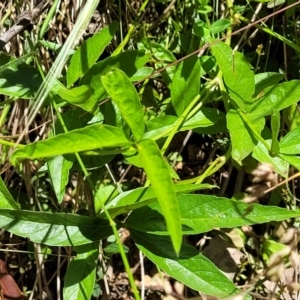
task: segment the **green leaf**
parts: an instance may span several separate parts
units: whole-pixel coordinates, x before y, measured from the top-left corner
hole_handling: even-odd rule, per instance
[[[225,114],[219,110],[214,108],[203,107],[193,116],[190,119],[186,120],[180,129],[180,131],[184,131],[197,128],[210,127],[220,123],[224,123],[225,119]]]
[[[198,57],[195,55],[186,59],[179,64],[174,75],[171,86],[171,100],[173,107],[175,110],[177,115],[180,116],[195,97],[199,94],[200,90],[200,63]]]
[[[230,96],[243,111],[246,112],[246,104],[250,102],[255,90],[255,86],[254,75],[250,65],[246,58],[240,53],[232,50],[229,46],[222,42],[220,42],[211,46],[212,51],[222,72],[224,80],[229,91]]]
[[[151,261],[157,265],[170,276],[194,290],[220,298],[233,295],[239,292],[233,283],[210,261],[205,257],[199,253],[200,252],[187,243],[183,243],[179,256],[176,256],[172,250],[172,245],[169,237],[153,235],[148,233],[131,230],[131,234],[137,246]]]
[[[264,72],[266,73],[261,73],[255,74],[255,92],[253,96],[255,98],[265,89],[268,87],[276,85],[278,82],[284,78],[284,74],[273,72]]]
[[[152,119],[146,123],[147,132],[145,133],[144,138],[155,140],[168,135],[171,131],[175,124],[178,119],[177,117],[169,115],[163,115],[165,116],[160,116]]]
[[[194,23],[193,26],[193,34],[203,39],[203,41],[208,42],[211,40],[211,33],[207,26],[207,24],[201,20],[196,18]]]
[[[104,205],[109,201],[112,199],[113,199],[119,195],[119,194],[118,190],[116,186],[111,184],[109,185],[105,185],[105,187],[102,183],[96,190],[94,193],[94,200],[95,212],[98,214],[101,210],[103,206]]]
[[[65,193],[65,188],[69,180],[69,171],[73,164],[74,156],[66,156],[58,155],[60,156],[55,156],[47,160],[48,167],[51,183],[53,188],[59,204],[61,204],[63,200],[63,197]]]
[[[285,154],[300,154],[300,127],[297,128],[287,133],[280,142],[279,147],[280,145],[280,153]]]
[[[272,165],[275,172],[286,178],[288,175],[288,166],[286,162],[282,159],[279,157],[272,157],[269,152],[263,144],[262,142],[258,142],[253,151],[253,152],[252,156],[257,160],[262,163],[268,163]],[[271,142],[270,140],[266,140],[266,141],[270,146]]]
[[[40,158],[59,155],[102,148],[110,148],[127,147],[131,146],[131,142],[127,138],[121,129],[108,125],[94,124],[83,128],[74,130],[68,133],[61,134],[43,141],[36,142],[25,146],[17,150],[12,154],[11,159],[12,163],[15,164],[17,160],[28,158],[31,159]]]
[[[280,221],[300,216],[300,210],[293,211],[282,208],[257,204],[249,204],[225,198],[208,195],[193,195],[179,194],[178,200],[184,234],[197,234],[207,232],[217,228],[234,228],[239,226],[266,223],[272,221]],[[126,222],[127,226],[139,231],[160,235],[168,235],[168,233],[164,218],[160,207],[156,202],[136,210],[131,213]]]
[[[1,72],[0,77],[0,93],[8,96],[21,98],[26,99],[30,99],[34,97],[43,82],[42,78],[37,70],[31,66],[23,63],[16,66],[16,69],[6,69]]]
[[[293,81],[286,82],[267,88],[261,93],[261,97],[249,106],[249,112],[254,112],[259,117],[268,116],[266,115],[271,115],[273,110],[279,111],[297,102],[299,99],[298,95],[300,94],[300,80],[291,80]]]
[[[231,138],[232,146],[232,158],[238,161],[242,160],[252,152],[257,142],[252,132],[247,127],[242,118],[236,110],[230,109],[227,115],[227,126],[229,130]],[[253,116],[248,116],[249,120],[257,130],[259,134],[264,126],[264,118],[257,119]],[[251,118],[255,118],[255,122],[251,122]]]
[[[61,50],[63,46],[64,45],[56,43],[45,40],[38,40],[39,45],[40,44],[46,48],[51,50],[55,52],[55,53],[59,53],[60,49]],[[76,52],[72,49],[71,48],[68,52],[69,55],[72,55]]]
[[[70,63],[67,74],[67,86],[70,87],[76,80],[87,72],[95,63],[106,47],[110,42],[118,29],[118,22],[113,22],[106,27],[86,41],[77,49],[75,53],[72,57]]]
[[[19,208],[18,204],[16,202],[6,187],[6,186],[1,177],[0,175],[0,206],[1,208],[14,209],[18,210]]]
[[[139,188],[120,194],[106,205],[106,208],[109,212],[111,216],[116,216],[121,214],[130,212],[131,211],[157,201],[157,197],[155,192],[152,186],[144,188]],[[174,184],[175,194],[186,192],[184,193],[206,189],[212,188],[216,186],[214,186],[207,184]]]
[[[224,130],[226,123],[225,114],[217,109],[204,107],[199,110],[196,114],[186,121],[184,123],[179,129],[179,131],[195,130],[206,128],[220,127],[220,132]],[[147,138],[155,140],[168,135],[174,126],[178,118],[174,116],[169,115],[165,115],[152,119],[146,123],[147,132],[145,133],[144,138]]]
[[[67,272],[65,276],[64,282],[63,297],[65,299],[69,299],[86,300],[91,299],[96,277],[96,271],[97,263],[99,252],[99,243],[95,242],[88,245],[74,247],[74,251],[77,251],[77,256],[69,261]]]
[[[151,75],[154,71],[154,69],[150,67],[143,67],[141,68],[132,76],[130,78],[131,81],[141,81],[145,79],[147,77]]]
[[[7,69],[16,69],[18,64],[16,58],[5,53],[1,52],[0,55],[0,74]],[[23,58],[22,60],[22,64],[24,62]]]
[[[82,108],[83,109],[93,114],[97,113],[98,109],[97,102],[94,91],[91,87],[86,85],[82,85],[82,86],[77,87],[70,90],[66,89],[62,89],[57,92],[58,94],[61,98],[69,103]]]
[[[101,77],[102,83],[114,102],[118,107],[123,117],[129,126],[136,141],[141,140],[144,134],[145,129],[144,120],[144,115],[141,103],[137,91],[128,78],[125,73],[118,69],[112,69],[105,75]]]
[[[290,106],[284,109],[283,112],[283,119],[284,121],[287,125],[289,129],[289,130],[293,130],[298,127],[300,126],[300,113],[298,109],[298,103],[295,103]]]
[[[230,26],[231,22],[229,20],[225,19],[221,19],[216,21],[210,26],[210,29],[211,33],[216,34],[220,33]]]
[[[151,53],[153,57],[153,58],[157,60],[156,67],[158,68],[162,68],[166,66],[171,63],[176,61],[176,58],[171,51],[170,51],[165,47],[164,46],[154,42],[144,39],[140,45],[140,47],[148,51],[147,52],[147,53]],[[162,76],[167,84],[167,85],[171,84],[176,68],[176,66],[170,66],[164,71],[162,71]]]
[[[25,238],[29,238],[32,242],[45,244],[51,246],[72,246],[88,244],[94,241],[98,241],[112,234],[112,228],[106,220],[84,216],[61,213],[56,213],[38,212],[22,210],[16,210],[0,209],[0,227],[14,234]]]
[[[211,6],[207,5],[201,5],[199,9],[198,8],[198,12],[202,14],[206,14],[210,13],[213,9]]]
[[[112,68],[117,68],[121,70],[129,77],[133,76],[138,70],[142,68],[144,64],[148,62],[149,58],[149,54],[147,54],[143,51],[127,51],[115,56],[110,57],[93,65],[92,67],[85,75],[80,81],[80,85],[88,85],[94,89],[97,100],[101,100],[105,98],[107,94],[101,80],[101,76],[108,72]]]
[[[179,253],[181,245],[182,238],[180,218],[180,214],[177,200],[174,187],[172,181],[171,175],[170,175],[167,163],[164,159],[156,143],[151,140],[142,140],[137,146],[141,161],[144,169],[151,183],[157,197],[159,203],[162,209],[162,212],[166,220],[169,234],[170,234],[174,249],[176,253]]]
[[[215,71],[216,67],[216,61],[215,57],[206,55],[203,55],[199,58],[200,62],[201,70],[200,72],[201,76],[208,74],[214,69]]]
[[[294,167],[299,171],[300,171],[300,158],[299,156],[295,156],[289,155],[279,154],[279,157],[285,161],[287,162]],[[287,177],[287,176],[288,175],[284,176]]]

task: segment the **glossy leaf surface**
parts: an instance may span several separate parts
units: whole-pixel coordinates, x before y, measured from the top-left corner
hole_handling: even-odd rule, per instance
[[[84,300],[91,299],[92,294],[95,282],[96,274],[97,261],[99,253],[99,243],[95,242],[87,245],[78,246],[73,249],[77,253],[76,257],[72,258],[68,265],[67,272],[64,281],[64,286],[63,295],[64,299],[69,299]]]
[[[97,100],[103,100],[107,94],[101,80],[101,76],[105,74],[112,68],[117,68],[121,70],[129,77],[133,76],[138,70],[142,68],[145,63],[149,60],[149,55],[142,51],[126,51],[118,55],[109,57],[95,64],[91,68],[80,81],[80,85],[88,85],[94,89]]]
[[[260,117],[271,115],[273,110],[279,111],[297,102],[299,99],[298,95],[300,94],[300,80],[291,80],[293,81],[286,82],[273,86],[267,88],[261,93],[261,97],[249,106],[249,112],[255,112],[256,115]]]
[[[178,200],[182,224],[184,234],[197,234],[207,232],[217,228],[232,228],[245,225],[258,224],[273,221],[280,221],[300,216],[300,210],[293,211],[282,208],[255,204],[250,205],[239,201],[235,201],[230,199],[208,195],[194,195],[178,194]],[[168,233],[161,209],[157,203],[154,203],[138,209],[133,212],[126,221],[126,225],[135,230],[160,235],[168,235]]]
[[[42,78],[37,70],[31,66],[24,63],[18,65],[13,69],[7,69],[3,70],[0,74],[0,93],[8,96],[26,99],[29,99],[34,97],[43,81],[42,82]]]
[[[164,271],[172,277],[189,287],[197,291],[200,291],[208,295],[212,295],[221,298],[238,293],[238,289],[234,285],[214,264],[201,254],[193,247],[187,243],[183,243],[179,256],[177,256],[173,251],[171,242],[169,237],[153,235],[148,233],[132,230],[131,234],[138,247],[149,259],[160,267]]]
[[[95,63],[106,47],[112,39],[117,30],[119,25],[118,22],[112,22],[107,26],[87,40],[78,48],[72,57],[70,63],[67,74],[67,86],[70,87],[76,80],[87,72]]]
[[[132,144],[126,137],[122,130],[112,126],[95,124],[80,129],[74,130],[68,133],[61,134],[43,141],[33,143],[17,150],[11,155],[11,161],[15,164],[17,160],[28,158],[32,159],[53,156],[90,150],[102,148],[109,148],[128,147]]]
[[[261,73],[255,74],[255,95],[254,93],[253,97],[259,97],[259,94],[263,92],[263,90],[271,86],[275,85],[284,78],[284,74],[272,72],[264,72],[266,73]],[[254,98],[253,101],[255,101]]]
[[[114,102],[118,107],[122,115],[126,122],[129,126],[136,141],[141,140],[144,134],[145,129],[144,120],[144,115],[138,93],[128,78],[125,73],[118,69],[111,69],[107,74],[101,77],[102,82],[106,90]]]
[[[183,61],[178,65],[173,78],[171,86],[171,101],[174,108],[179,117],[184,111],[193,99],[199,94],[200,90],[200,65],[199,58],[195,55],[188,58]]]
[[[193,116],[189,119],[185,121],[178,131],[194,130],[206,128],[212,128],[215,126],[220,127],[221,132],[225,128],[226,124],[226,118],[224,113],[216,109],[212,108],[208,108],[204,107]],[[169,134],[174,126],[178,118],[174,116],[170,115],[163,115],[165,116],[160,116],[151,120],[146,123],[147,132],[145,134],[144,138],[148,138],[156,140]]]
[[[156,195],[163,214],[167,224],[169,234],[170,234],[175,252],[178,253],[180,249],[182,238],[180,218],[180,213],[174,187],[167,163],[162,156],[156,143],[151,140],[142,140],[138,145],[138,150],[143,167],[151,183]]]
[[[84,216],[61,213],[56,213],[38,212],[22,210],[16,210],[0,209],[0,227],[16,235],[28,238],[33,242],[40,243],[51,246],[72,246],[88,244],[94,241],[98,241],[112,234],[112,231],[108,221],[96,218]]]
[[[279,157],[283,160],[289,164],[293,166],[299,171],[300,171],[300,157],[295,155],[289,155],[279,154]]]
[[[295,129],[286,134],[280,142],[280,153],[285,154],[300,154],[300,127],[299,127]]]
[[[232,50],[229,46],[222,42],[220,42],[211,46],[212,51],[222,72],[224,80],[229,91],[230,96],[243,111],[246,112],[247,103],[250,103],[253,93],[254,95],[255,87],[254,75],[249,63],[245,57],[240,53]]]
[[[58,201],[61,204],[63,200],[63,197],[65,193],[65,188],[69,180],[69,171],[73,164],[73,162],[74,156],[64,156],[60,155],[51,158],[47,161],[49,174],[52,186]]]
[[[97,104],[96,98],[94,92],[94,91],[91,87],[84,85],[72,89],[70,90],[64,89],[58,90],[58,94],[61,98],[69,103],[82,108],[83,109],[88,112],[93,113],[97,112],[98,109]]]
[[[253,133],[249,128],[240,115],[236,110],[230,109],[227,115],[227,126],[229,130],[232,144],[232,155],[233,159],[239,161],[243,159],[251,153],[257,143],[257,141]],[[256,116],[247,116],[247,117],[259,135],[263,129],[264,123],[264,118],[257,119]],[[250,119],[252,118],[255,120],[254,122]]]
[[[0,208],[15,209],[19,209],[19,207],[18,205],[11,195],[1,177],[0,178]]]
[[[157,201],[156,194],[152,186],[144,188],[138,188],[131,191],[125,192],[119,195],[107,204],[106,207],[111,215],[118,215],[123,213],[130,212],[130,211]],[[185,192],[185,193],[204,189],[210,189],[216,187],[208,184],[174,184],[175,193],[177,194]]]
[[[221,19],[216,21],[210,26],[210,31],[214,34],[215,34],[219,33],[223,31],[231,25],[231,22],[229,20],[225,19]]]
[[[268,163],[272,165],[275,172],[279,174],[284,177],[288,177],[288,166],[286,162],[278,156],[272,157],[269,152],[268,150],[262,142],[258,142],[253,151],[252,156],[258,161],[262,163]],[[267,145],[271,145],[271,141],[270,140],[266,140]]]

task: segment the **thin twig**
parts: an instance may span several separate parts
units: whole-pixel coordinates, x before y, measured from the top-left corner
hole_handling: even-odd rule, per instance
[[[47,9],[50,4],[47,0],[42,0],[36,7],[31,10],[28,10],[23,12],[19,15],[17,17],[16,23],[9,29],[0,37],[0,50],[2,50],[4,46],[18,34],[19,34],[25,30],[28,26],[33,24],[34,20],[35,20]]]

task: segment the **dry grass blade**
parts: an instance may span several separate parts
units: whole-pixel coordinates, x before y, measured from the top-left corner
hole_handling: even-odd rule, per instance
[[[36,115],[43,104],[45,100],[49,94],[56,80],[61,74],[62,69],[65,67],[66,59],[67,61],[69,51],[73,48],[82,35],[89,22],[92,15],[98,5],[99,1],[95,0],[88,0],[85,5],[80,14],[72,30],[60,52],[55,61],[44,80],[43,84],[38,91],[34,102],[33,100],[34,106],[30,107],[30,112],[28,117],[28,121],[23,131],[18,139],[16,143],[18,145],[28,130],[30,125],[34,120]]]

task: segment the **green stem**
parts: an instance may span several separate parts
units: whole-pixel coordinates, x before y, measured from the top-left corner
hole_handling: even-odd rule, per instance
[[[233,2],[234,1],[230,0],[225,1],[227,2],[227,6],[229,10],[230,16],[230,26],[227,28],[226,33],[227,39],[226,37],[225,42],[229,47],[231,43],[231,41],[232,27],[234,23],[234,15],[233,6]]]
[[[121,241],[118,232],[118,228],[117,230],[116,224],[110,215],[104,204],[103,203],[101,208],[102,208],[106,216],[109,221],[110,226],[111,226],[121,255],[128,277],[130,283],[134,294],[135,299],[140,300],[140,296],[137,289],[136,285],[134,281],[133,275],[131,270]],[[92,181],[89,176],[88,172],[79,154],[75,153],[76,158],[89,184],[93,191],[95,190],[94,185]],[[65,132],[69,132],[65,125],[64,121],[62,118],[58,108],[55,102],[53,101],[52,101],[55,109],[57,113],[58,118]],[[93,205],[93,211],[94,212],[95,211],[95,207]]]
[[[55,0],[51,7],[51,8],[44,21],[43,22],[42,26],[39,32],[38,37],[39,40],[42,40],[45,33],[48,27],[51,20],[56,12],[56,9],[58,4],[60,0]]]
[[[185,121],[186,120],[190,118],[197,112],[198,112],[205,102],[211,93],[211,88],[214,84],[215,86],[215,81],[213,79],[200,93],[200,94],[196,96],[188,106],[183,113],[177,120],[174,125],[174,126],[170,131],[170,133],[161,150],[162,154],[164,155],[175,134],[177,133],[179,129]],[[145,187],[149,186],[151,181],[147,180],[144,186]],[[196,104],[201,98],[203,99],[193,110],[193,108]]]
[[[118,46],[112,54],[113,57],[123,51],[124,48],[129,41],[133,34],[133,33],[138,26],[139,26],[139,22],[138,22],[141,15],[145,9],[148,4],[150,0],[146,0],[141,7],[137,15],[137,17],[133,24],[129,29],[124,39]]]
[[[204,173],[194,178],[177,182],[176,184],[194,184],[192,183],[198,184],[202,183],[204,179],[213,174],[221,168],[227,161],[230,158],[231,154],[231,145],[225,154],[225,155],[219,157],[213,162],[210,165],[205,171]]]
[[[205,171],[202,175],[200,175],[195,183],[195,184],[199,184],[203,182],[204,179],[210,176],[219,170],[227,161],[230,158],[231,154],[231,147],[229,147],[229,148],[225,154],[225,155],[219,157],[215,159],[215,161],[210,164],[210,165]]]
[[[10,104],[6,105],[5,105],[2,111],[0,118],[0,129],[1,127],[4,123],[6,118],[11,106]]]
[[[262,142],[268,151],[270,152],[270,147],[266,141],[260,136],[254,127],[251,123],[248,118],[241,110],[242,109],[237,109],[237,111],[240,116],[246,124],[253,134],[257,140],[258,141]]]
[[[197,112],[198,112],[205,102],[211,93],[210,88],[216,83],[213,79],[200,93],[200,94],[195,97],[175,123],[173,128],[164,144],[161,150],[162,154],[164,155],[175,134],[179,131],[178,130],[186,120],[190,118]],[[199,99],[203,98],[202,99],[196,107],[194,107],[199,100]]]
[[[161,150],[162,154],[166,154],[165,153],[174,136],[177,132],[186,119],[188,114],[199,100],[201,98],[201,94],[200,94],[195,97],[185,110],[183,114],[179,117],[175,123],[174,128],[173,126],[172,130],[164,144]],[[203,102],[201,102],[201,107],[203,104]]]
[[[274,37],[278,39],[292,48],[299,52],[300,52],[300,47],[283,36],[273,31],[267,27],[256,24],[253,25],[253,26]],[[248,19],[240,15],[235,16],[240,20],[246,23],[250,23],[252,22]]]
[[[9,146],[15,148],[20,148],[24,147],[24,145],[13,143],[15,142],[11,142],[1,139],[0,140],[0,144]]]

